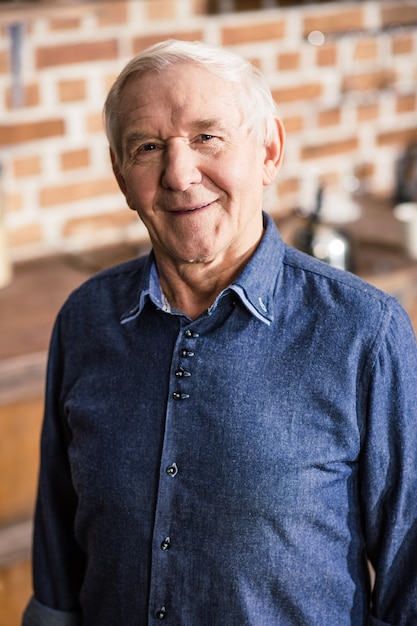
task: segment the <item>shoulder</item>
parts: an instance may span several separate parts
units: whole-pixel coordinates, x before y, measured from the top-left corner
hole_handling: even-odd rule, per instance
[[[395,352],[399,358],[416,358],[416,348],[414,331],[408,314],[396,298],[348,272],[336,269],[286,245],[282,263],[281,290],[278,290],[285,307],[284,319],[291,319],[292,328],[296,330],[301,328],[324,338],[326,344],[342,355],[366,353],[369,358],[369,363],[374,363],[384,346],[392,356]]]
[[[132,301],[139,292],[147,275],[149,256],[142,256],[103,270],[92,276],[71,293],[61,310],[61,316],[76,310],[81,312],[92,308],[97,313],[110,309],[117,309],[120,315],[131,305]]]
[[[327,326],[334,323],[341,331],[351,329],[355,332],[383,336],[395,317],[403,324],[407,316],[398,300],[391,295],[379,289],[352,273],[336,269],[305,254],[285,244],[282,269],[282,281],[285,297],[298,312],[321,319]]]
[[[284,270],[291,275],[295,284],[300,283],[305,284],[306,288],[312,287],[326,289],[340,293],[343,293],[346,298],[350,297],[355,300],[375,301],[375,303],[384,304],[394,301],[393,297],[350,272],[335,268],[308,255],[286,244],[285,246],[283,261]]]

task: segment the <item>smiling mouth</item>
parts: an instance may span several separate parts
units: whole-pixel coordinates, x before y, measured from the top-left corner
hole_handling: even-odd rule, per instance
[[[193,213],[203,210],[213,205],[216,201],[217,200],[213,200],[213,201],[203,204],[173,208],[169,209],[169,212],[174,214],[177,215],[182,215],[186,214]]]

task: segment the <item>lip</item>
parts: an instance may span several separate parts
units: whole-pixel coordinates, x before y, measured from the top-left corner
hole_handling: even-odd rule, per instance
[[[195,205],[190,205],[175,207],[170,207],[167,212],[177,215],[182,215],[186,214],[193,213],[203,210],[213,205],[217,201],[215,200],[206,203]]]

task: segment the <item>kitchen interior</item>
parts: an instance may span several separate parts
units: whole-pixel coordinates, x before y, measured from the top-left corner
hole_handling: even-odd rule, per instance
[[[135,220],[114,184],[100,118],[106,90],[129,57],[153,42],[168,36],[203,40],[228,46],[256,63],[268,75],[287,130],[287,154],[276,185],[265,195],[265,207],[274,217],[284,240],[323,261],[359,276],[399,298],[417,329],[417,0],[383,0],[347,1],[211,0],[0,0],[0,626],[18,626],[23,606],[31,592],[30,571],[31,521],[35,496],[47,350],[54,317],[70,292],[96,271],[146,252],[150,247],[143,227]]]

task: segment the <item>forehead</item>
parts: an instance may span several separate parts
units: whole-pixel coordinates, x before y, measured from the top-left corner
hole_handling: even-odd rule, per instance
[[[144,74],[130,76],[123,89],[120,101],[120,117],[123,129],[127,129],[130,125],[161,123],[174,126],[185,123],[194,123],[200,119],[217,119],[222,120],[224,124],[240,125],[241,119],[241,112],[239,104],[239,90],[238,85],[226,81],[200,66],[192,63],[182,63],[160,71],[149,71]]]

